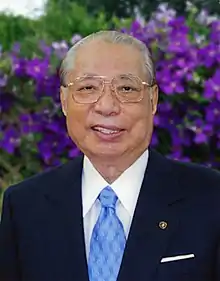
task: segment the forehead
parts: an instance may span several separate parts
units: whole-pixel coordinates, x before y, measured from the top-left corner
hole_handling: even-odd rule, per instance
[[[94,41],[86,44],[79,49],[76,54],[76,58],[74,64],[74,76],[80,76],[89,73],[111,77],[122,74],[129,73],[140,76],[141,78],[146,79],[144,69],[143,58],[141,53],[138,49],[133,46],[122,44],[116,44],[100,41]]]

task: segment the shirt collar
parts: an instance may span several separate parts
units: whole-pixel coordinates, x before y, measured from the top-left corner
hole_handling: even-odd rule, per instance
[[[133,216],[141,186],[143,181],[144,175],[148,161],[149,155],[149,151],[147,150],[125,171],[124,171],[118,179],[110,185],[104,179],[95,168],[91,162],[88,157],[84,156],[83,163],[82,186],[82,192],[83,214],[83,218],[87,214],[96,200],[101,191],[107,186],[111,186],[121,203],[128,212],[131,217]]]

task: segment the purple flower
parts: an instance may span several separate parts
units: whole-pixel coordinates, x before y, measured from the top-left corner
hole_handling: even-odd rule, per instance
[[[42,60],[38,58],[33,58],[35,59],[29,60],[26,64],[26,71],[27,75],[28,75],[33,78],[37,80],[43,77],[46,77],[48,74],[49,67],[49,63],[47,59]]]
[[[185,18],[181,16],[175,18],[170,21],[169,20],[168,26],[172,27],[171,28],[171,30],[170,34],[174,34],[173,35],[177,34],[181,35],[180,34],[184,35],[188,34],[189,28],[190,27],[186,26],[185,22]]]
[[[204,97],[208,99],[213,99],[215,96],[219,102],[220,100],[220,68],[218,69],[217,69],[213,77],[205,81],[204,90]]]
[[[176,80],[171,77],[167,77],[167,82],[163,84],[160,86],[164,93],[168,95],[172,95],[176,93],[181,94],[185,92],[184,87],[182,83],[181,82],[181,81]]]
[[[35,115],[33,115],[33,116],[29,114],[21,114],[19,118],[20,120],[20,124],[21,132],[24,134],[36,133],[40,132],[41,128],[41,126],[39,122],[38,123]]]
[[[171,146],[173,151],[181,149],[184,146],[189,146],[190,144],[190,140],[188,132],[186,132],[183,128],[179,127],[180,128],[176,127],[179,125],[178,122],[174,122],[173,126],[170,126],[169,130],[171,138],[172,138],[172,142]]]
[[[68,49],[68,45],[66,41],[62,40],[61,42],[53,42],[52,45],[53,49],[58,50],[56,49],[61,49],[67,51]]]
[[[193,80],[193,72],[197,65],[195,60],[196,60],[195,58],[190,55],[187,56],[179,56],[172,59],[171,61],[175,70],[175,74],[176,80],[186,79],[188,81]]]
[[[162,102],[158,104],[158,111],[161,113],[166,113],[171,111],[172,110],[172,106],[171,103],[170,103],[167,101],[163,102]]]
[[[67,52],[69,47],[68,46],[67,42],[65,42],[64,40],[60,42],[54,42],[52,43],[52,47],[56,56],[60,59],[64,59],[63,58]]]
[[[170,53],[183,53],[187,52],[190,46],[189,39],[188,41],[188,36],[183,34],[179,34],[174,32],[175,33],[171,33],[169,37],[169,42],[167,47],[167,51]]]
[[[70,43],[73,45],[82,39],[82,36],[79,34],[73,34],[75,35],[71,38]]]
[[[51,159],[53,155],[52,147],[49,145],[51,144],[44,141],[40,141],[38,144],[38,148],[41,156],[43,160],[46,164],[49,164],[49,162]]]
[[[208,124],[209,123],[204,123],[203,120],[199,119],[198,119],[193,122],[193,123],[189,128],[195,135],[193,141],[197,144],[208,143],[209,139],[213,132],[213,128],[212,125]]]
[[[20,139],[18,131],[13,127],[11,126],[5,129],[4,128],[3,134],[1,139],[0,137],[0,148],[1,148],[7,152],[7,153],[12,154],[14,153],[16,148],[18,147],[20,143]]]
[[[17,77],[22,77],[26,75],[26,69],[27,59],[23,58],[19,58],[14,56],[14,55],[11,56],[12,62],[12,70]]]
[[[49,76],[44,77],[41,79],[37,79],[36,84],[35,94],[37,98],[41,98],[47,96],[47,97],[49,96],[53,98],[54,102],[56,102],[60,101],[59,94],[59,80],[57,76],[55,75],[51,75]]]
[[[143,28],[139,21],[135,20],[134,20],[131,25],[129,32],[132,35],[138,39],[142,41],[144,41],[144,37]]]
[[[50,58],[50,57],[52,54],[52,47],[47,45],[44,41],[42,41],[39,43],[39,47],[41,51],[42,51],[45,56],[45,57]]]
[[[175,18],[176,14],[176,11],[170,8],[169,8],[167,3],[163,3],[159,4],[158,8],[154,16],[156,20],[160,21],[161,22],[167,23],[171,21],[171,20]]]
[[[172,71],[169,69],[172,68],[172,63],[171,65],[168,61],[166,64],[165,62],[163,69],[157,71],[156,76],[157,81],[161,88],[162,88],[165,83],[165,85],[170,82],[170,78],[172,75]]]
[[[58,122],[58,120],[55,122],[54,123],[55,119],[54,121],[50,120],[46,125],[45,128],[50,131],[56,133],[60,133],[61,130],[60,125]]]
[[[220,20],[217,20],[216,18],[216,20],[212,22],[211,28],[210,41],[215,43],[220,44]]]
[[[219,101],[215,101],[211,103],[205,108],[205,118],[206,122],[213,124],[220,124],[220,103]]]
[[[204,65],[208,68],[212,67],[216,62],[220,63],[220,45],[217,45],[212,42],[207,45],[203,47],[199,50],[199,55],[200,65]]]

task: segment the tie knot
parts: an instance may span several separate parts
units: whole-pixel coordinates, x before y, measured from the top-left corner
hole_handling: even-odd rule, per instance
[[[118,198],[114,191],[113,191],[111,187],[107,187],[105,188],[101,191],[101,192],[99,196],[100,204],[101,202],[102,207],[106,207],[113,208],[115,209],[116,203]]]

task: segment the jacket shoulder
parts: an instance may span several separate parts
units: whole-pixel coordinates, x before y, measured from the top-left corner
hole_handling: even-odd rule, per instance
[[[64,164],[61,165],[42,172],[24,180],[21,182],[8,187],[5,192],[5,196],[7,196],[13,193],[14,194],[37,191],[39,192],[44,189],[47,185],[48,187],[57,183],[62,183],[68,177],[73,176],[71,177],[77,176],[80,171],[82,168],[82,161],[83,157],[82,156],[78,156]]]
[[[176,167],[178,169],[183,173],[188,173],[190,174],[196,178],[206,178],[215,180],[220,181],[220,171],[213,169],[209,167],[204,166],[200,164],[183,162],[172,160],[170,160]]]
[[[189,186],[193,186],[196,191],[197,187],[201,192],[202,190],[211,192],[212,191],[216,192],[220,195],[220,172],[211,168],[199,164],[193,163],[188,163],[172,160],[168,160],[171,164],[173,172],[179,173],[178,174],[180,183],[185,186],[186,189],[188,185]]]
[[[169,173],[173,173],[173,175],[179,175],[182,179],[183,177],[188,181],[192,180],[202,182],[203,180],[205,181],[214,182],[218,183],[220,188],[220,171],[212,169],[212,168],[199,164],[191,162],[183,162],[169,158],[165,156],[154,150],[150,150],[150,160],[152,163],[154,168],[156,168],[160,170],[164,170]]]

